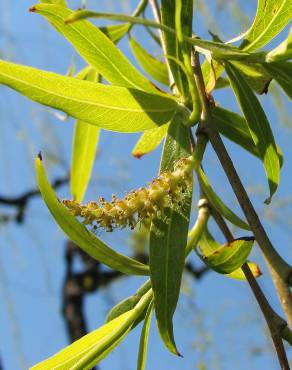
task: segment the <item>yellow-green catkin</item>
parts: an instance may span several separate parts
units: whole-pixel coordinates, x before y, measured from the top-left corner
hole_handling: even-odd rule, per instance
[[[107,231],[111,231],[115,228],[122,228],[129,227],[133,229],[139,221],[150,220],[160,211],[167,207],[174,207],[180,204],[187,189],[191,184],[194,158],[191,156],[178,161],[173,172],[163,172],[146,187],[131,191],[124,198],[120,199],[113,195],[111,202],[107,202],[104,198],[100,198],[98,202],[92,201],[83,205],[73,200],[63,200],[63,204],[67,207],[74,216],[83,218],[85,224],[103,228]]]

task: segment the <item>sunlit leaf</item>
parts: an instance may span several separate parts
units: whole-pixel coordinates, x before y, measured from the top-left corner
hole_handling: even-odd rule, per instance
[[[208,266],[217,272],[223,274],[229,274],[241,267],[246,261],[251,251],[254,241],[254,237],[247,237],[236,239],[232,242],[217,246],[218,244],[206,229],[204,233],[203,233],[199,242],[199,247],[202,254],[201,258]]]
[[[149,271],[148,266],[145,265],[131,258],[122,255],[110,248],[92,233],[89,232],[84,225],[79,222],[58,199],[46,176],[41,159],[39,156],[36,161],[36,169],[37,181],[43,198],[48,208],[58,225],[73,242],[93,258],[116,270],[120,271],[127,274],[148,275]]]
[[[153,220],[150,233],[150,273],[153,292],[154,294],[156,318],[160,334],[165,344],[170,351],[178,355],[178,352],[174,340],[172,319],[175,311],[179,295],[182,275],[184,264],[189,222],[191,201],[192,197],[192,189],[188,189],[184,194],[181,204],[173,208],[166,208],[160,216],[158,216]],[[175,163],[181,158],[189,156],[190,152],[190,135],[189,130],[180,122],[181,118],[177,117],[171,124],[165,141],[160,169],[160,171],[173,171]]]
[[[233,224],[242,229],[249,230],[250,230],[250,226],[244,221],[239,218],[231,209],[224,204],[224,203],[215,192],[212,187],[207,178],[207,177],[200,167],[197,171],[199,181],[206,196],[214,208],[224,217]]]
[[[284,91],[289,97],[291,100],[292,98],[292,62],[286,62],[282,61],[280,62],[268,63],[264,63],[263,66],[266,71],[274,78]]]
[[[120,86],[140,89],[146,91],[155,92],[155,87],[139,72],[135,69],[117,47],[105,34],[92,24],[86,20],[72,24],[65,24],[65,20],[73,13],[68,9],[60,6],[49,4],[37,4],[29,10],[39,13],[44,16],[74,47],[78,53],[108,81],[113,84]]]
[[[97,126],[106,130],[122,132],[136,132],[143,131],[147,129],[155,128],[168,122],[174,114],[177,108],[177,103],[171,97],[146,93],[139,90],[94,83],[39,70],[34,68],[19,65],[0,60],[0,83],[5,84],[29,98],[39,103],[61,110],[74,117]]]
[[[153,308],[153,304],[150,304],[147,311],[144,322],[140,338],[139,350],[137,366],[137,370],[145,370],[147,354],[147,350],[149,333]]]
[[[258,5],[256,15],[252,25],[245,35],[245,38],[241,46],[244,50],[249,51],[253,51],[261,48],[271,41],[288,23],[292,17],[292,5],[291,0],[258,0]]]
[[[151,292],[148,292],[133,309],[121,315],[94,331],[86,335],[48,359],[32,367],[31,370],[53,370],[77,369],[88,370],[97,364],[110,352],[118,345],[131,329],[132,326],[136,319],[149,304],[151,299]]]
[[[230,64],[226,64],[225,68],[229,78],[231,86],[235,94],[241,109],[245,117],[253,140],[257,148],[264,165],[270,189],[270,195],[265,202],[269,203],[278,186],[280,177],[280,165],[276,146],[271,128],[262,106],[244,78],[236,68]]]
[[[167,124],[154,129],[145,131],[141,136],[135,146],[132,152],[132,155],[137,158],[141,158],[143,155],[147,154],[153,150],[157,148],[157,147],[161,142],[165,136],[167,132],[169,125]]]
[[[130,45],[135,56],[137,60],[140,65],[144,70],[146,72],[153,78],[157,81],[165,85],[169,85],[168,71],[165,63],[162,62],[155,58],[150,54],[132,37],[130,39]]]
[[[82,201],[89,182],[96,154],[97,146],[99,140],[100,132],[99,128],[82,121],[78,120],[75,124],[75,126],[72,147],[71,169],[70,176],[70,190],[73,197],[78,203]],[[95,70],[89,70],[89,72],[84,79],[97,82],[99,78]]]

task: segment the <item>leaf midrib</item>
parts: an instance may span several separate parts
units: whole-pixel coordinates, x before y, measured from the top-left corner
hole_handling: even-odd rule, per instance
[[[1,75],[3,76],[7,78],[7,77],[18,82],[26,85],[29,87],[37,89],[43,92],[54,96],[66,100],[78,103],[85,103],[94,107],[99,107],[107,109],[122,111],[139,113],[148,112],[152,113],[167,112],[168,112],[175,109],[173,109],[167,108],[169,109],[153,109],[155,108],[149,109],[142,109],[130,108],[132,109],[127,108],[119,107],[97,103],[83,99],[78,100],[77,98],[72,97],[68,97],[46,89],[32,83],[15,77],[8,74],[0,73],[0,77]],[[147,94],[146,92],[143,93]]]

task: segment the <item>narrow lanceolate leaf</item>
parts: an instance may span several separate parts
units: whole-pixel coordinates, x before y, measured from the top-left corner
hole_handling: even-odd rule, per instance
[[[77,202],[82,202],[85,193],[89,182],[96,154],[97,146],[99,140],[100,132],[99,128],[79,120],[75,124],[72,149],[72,151],[70,181],[70,190],[73,197]],[[98,76],[95,70],[90,70],[88,74],[85,77],[86,80],[96,82],[98,81]]]
[[[75,124],[73,141],[71,165],[70,182],[70,190],[73,198],[78,202],[82,202],[85,193],[90,179],[93,166],[96,155],[96,152],[100,134],[100,130],[99,128],[82,121],[78,120]]]
[[[75,217],[70,214],[66,207],[61,204],[57,197],[46,176],[40,155],[36,161],[36,170],[37,182],[44,200],[55,221],[68,237],[72,241],[93,258],[101,262],[114,269],[127,274],[149,275],[149,267],[135,260],[122,255],[110,248],[92,233],[89,232],[84,225],[79,222]]]
[[[217,128],[219,132],[227,138],[240,146],[247,151],[261,159],[260,154],[253,140],[245,118],[233,112],[220,107],[212,107],[212,114]],[[283,164],[283,155],[280,148],[277,145],[277,151],[281,168]]]
[[[65,20],[73,13],[68,9],[61,6],[47,4],[38,4],[29,9],[42,15],[71,43],[78,53],[108,81],[115,85],[126,87],[136,88],[141,90],[155,92],[155,88],[146,78],[135,69],[112,41],[100,30],[88,21],[84,20],[80,22],[72,24],[65,24]]]
[[[169,85],[168,71],[167,70],[166,64],[155,58],[150,54],[132,37],[130,39],[130,45],[134,55],[140,65],[144,70],[148,74],[157,81],[163,84]]]
[[[149,304],[152,296],[150,291],[140,301],[135,308],[123,314],[94,331],[86,335],[65,348],[50,358],[32,367],[31,370],[58,370],[71,369],[88,370],[92,368],[102,360],[110,352],[117,346],[130,330],[137,317],[141,314]]]
[[[258,5],[256,15],[252,25],[245,35],[245,38],[241,46],[241,48],[247,51],[253,51],[261,48],[271,41],[289,22],[292,16],[292,4],[291,0],[258,0]]]
[[[145,317],[143,326],[140,338],[139,350],[137,366],[137,370],[145,370],[147,354],[147,350],[149,333],[153,308],[153,304],[150,304],[149,306]]]
[[[191,187],[184,194],[180,205],[174,208],[166,208],[161,215],[156,217],[152,222],[150,234],[150,272],[151,280],[155,301],[155,309],[158,326],[160,334],[167,348],[173,353],[178,354],[174,340],[172,319],[175,311],[179,295],[182,275],[185,257],[185,248],[187,243],[187,239],[192,193]],[[189,130],[181,122],[182,118],[178,116],[171,122],[164,146],[161,164],[160,171],[173,171],[175,163],[180,159],[190,155],[190,137]]]
[[[197,172],[199,181],[206,196],[214,208],[224,217],[233,224],[238,227],[245,230],[250,230],[250,226],[244,221],[242,220],[228,207],[225,204],[214,191],[205,174],[200,167]]]
[[[224,244],[218,246],[218,244],[211,235],[208,230],[204,230],[206,231],[203,233],[199,242],[199,247],[202,254],[201,259],[211,268],[217,272],[223,274],[229,274],[233,272],[242,266],[246,261],[251,251],[254,241],[254,237],[245,237],[237,239],[229,243]]]
[[[145,131],[141,136],[135,146],[132,152],[132,155],[137,158],[141,158],[143,155],[147,154],[157,148],[165,136],[167,132],[169,126],[170,125],[166,124],[164,125],[154,129]]]
[[[180,67],[175,61],[176,60],[182,61],[182,57],[181,53],[179,49],[176,33],[171,33],[163,31],[163,36],[166,50],[164,50],[165,54],[171,57],[168,61],[176,87],[179,93],[187,99],[188,93],[188,86],[186,77],[182,71]],[[175,31],[175,0],[161,0],[161,23],[166,26]],[[185,4],[182,23],[184,27],[183,31],[186,36],[192,36],[192,24],[193,4],[193,0],[185,0]]]
[[[25,96],[37,102],[63,111],[75,118],[82,120],[97,126],[106,130],[122,132],[136,132],[143,131],[147,129],[155,128],[168,122],[174,114],[177,108],[177,104],[175,100],[170,97],[142,92],[136,89],[129,89],[122,87],[110,86],[86,81],[82,81],[75,78],[62,76],[54,73],[42,71],[34,68],[19,65],[0,60],[0,83],[4,84],[19,92]]]
[[[292,98],[292,62],[288,62],[280,61],[282,62],[264,63],[263,65],[264,69],[274,78],[284,91],[289,97],[291,100]]]
[[[229,78],[231,86],[235,94],[241,109],[245,117],[253,140],[257,148],[264,165],[270,189],[270,196],[264,201],[268,204],[270,202],[273,195],[276,191],[279,183],[280,175],[280,165],[276,146],[271,128],[267,118],[263,109],[257,98],[239,71],[233,66],[227,63],[225,67]]]

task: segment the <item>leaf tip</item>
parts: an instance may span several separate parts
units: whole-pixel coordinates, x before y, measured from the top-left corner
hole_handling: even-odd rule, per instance
[[[263,274],[258,265],[257,264],[254,274],[256,278],[257,278],[261,276]]]
[[[40,161],[44,161],[43,160],[42,152],[40,151],[37,156],[37,157]]]
[[[133,151],[132,154],[135,158],[140,159],[141,157],[145,155],[145,153],[139,150],[135,150],[137,151]]]
[[[36,12],[37,10],[36,6],[33,6],[29,8],[29,12]]]

